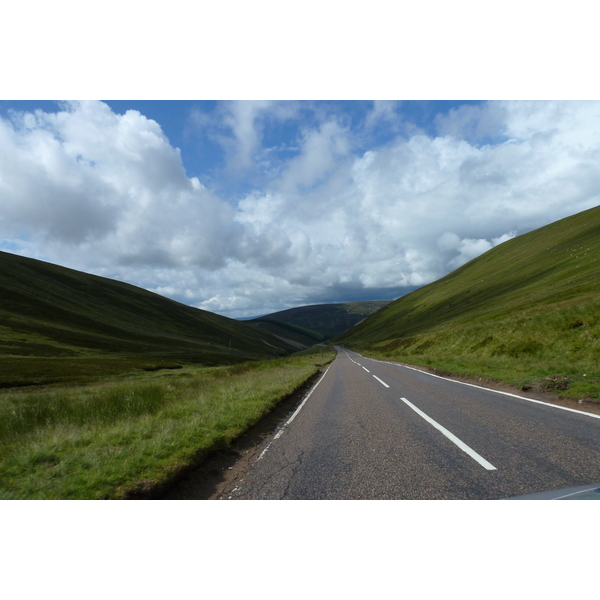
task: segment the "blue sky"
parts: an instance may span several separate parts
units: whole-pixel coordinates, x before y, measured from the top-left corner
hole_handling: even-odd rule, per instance
[[[307,304],[395,298],[444,275],[507,239],[600,203],[600,103],[592,101],[178,101],[83,101],[68,102],[0,101],[0,248],[138,285],[190,305],[233,317],[245,317]]]
[[[214,181],[224,193],[232,194],[248,192],[255,185],[263,184],[266,175],[254,170],[229,173],[229,177],[218,177],[226,165],[226,151],[213,136],[230,133],[225,129],[213,126],[212,131],[198,123],[198,114],[217,122],[222,103],[215,101],[120,101],[105,101],[116,112],[122,113],[130,109],[139,111],[147,117],[157,121],[172,145],[180,148],[188,176]],[[261,135],[261,147],[269,149],[274,160],[286,161],[299,153],[299,147],[297,143],[301,128],[315,126],[323,115],[333,115],[359,135],[365,127],[365,121],[373,106],[371,101],[306,101],[295,103],[301,116],[282,121],[268,118],[260,119]],[[401,120],[410,123],[431,135],[435,134],[434,118],[462,105],[479,104],[479,101],[407,101],[395,103],[390,109]],[[396,133],[385,121],[376,124],[369,132],[368,139],[358,140],[353,152],[357,155],[373,147],[380,147],[394,140]]]
[[[222,124],[217,126],[219,112],[223,104],[217,101],[103,100],[115,113],[122,114],[129,110],[138,111],[147,118],[157,121],[172,146],[179,148],[188,177],[199,177],[205,180],[212,180],[224,190],[231,194],[248,192],[254,182],[261,183],[257,171],[235,173],[230,177],[217,182],[219,174],[226,166],[226,151],[214,136],[228,134],[227,127]],[[357,155],[371,148],[377,148],[392,142],[400,131],[389,127],[389,119],[377,122],[365,133],[365,121],[373,108],[373,101],[304,101],[290,104],[296,104],[301,117],[284,120],[261,119],[262,146],[271,149],[273,155],[280,160],[286,160],[298,154],[299,148],[297,141],[301,128],[314,125],[325,115],[332,115],[358,135],[353,152]],[[389,111],[397,118],[398,124],[405,123],[430,135],[436,135],[435,118],[463,106],[482,104],[476,100],[458,101],[433,100],[429,101],[407,101],[390,103]],[[62,102],[53,101],[12,101],[0,100],[0,116],[7,118],[12,111],[32,112],[39,109],[52,114],[61,111]],[[198,114],[213,122],[213,128],[203,128],[198,121]]]

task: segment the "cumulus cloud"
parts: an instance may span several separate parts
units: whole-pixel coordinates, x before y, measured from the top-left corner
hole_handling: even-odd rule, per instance
[[[505,120],[508,114],[506,105],[498,102],[475,105],[465,105],[451,109],[447,115],[439,115],[433,120],[440,136],[448,135],[456,138],[468,140],[473,143],[480,143],[485,140],[498,138],[506,136],[506,129]]]
[[[286,168],[281,175],[277,183],[277,187],[281,192],[288,194],[312,188],[316,184],[322,182],[334,169],[339,168],[340,159],[348,155],[350,148],[347,137],[349,132],[334,119],[320,124],[318,128],[306,130],[302,132],[301,150],[299,154],[290,160]]]
[[[397,124],[398,118],[395,109],[398,103],[397,101],[379,100],[373,101],[373,107],[366,117],[365,124],[367,128],[373,127],[381,123],[390,124],[393,126]]]
[[[236,167],[246,169],[252,166],[252,159],[258,148],[261,139],[260,128],[260,116],[264,114],[273,103],[268,101],[235,101],[228,104],[224,119],[225,125],[229,127],[233,134],[233,139],[228,139],[231,157]]]
[[[63,259],[77,247],[82,260],[111,264],[193,264],[205,268],[216,268],[223,265],[235,231],[232,208],[212,195],[197,179],[186,177],[180,154],[169,143],[158,124],[135,111],[116,116],[103,102],[68,103],[60,112],[15,115],[12,123],[0,120],[0,184],[2,192],[2,228],[5,234],[18,227],[32,237],[37,237]]]
[[[600,203],[600,102],[503,102],[461,107],[436,120],[437,135],[405,134],[365,151],[356,149],[359,136],[346,121],[326,110],[305,121],[306,108],[296,103],[225,103],[209,122],[204,115],[203,127],[225,135],[228,163],[241,171],[256,170],[271,146],[265,142],[267,123],[296,122],[297,134],[284,143],[295,150],[272,163],[259,187],[225,198],[198,177],[187,177],[181,152],[170,145],[159,124],[134,110],[118,115],[102,102],[66,103],[57,113],[20,113],[0,121],[0,229],[5,245],[48,260],[130,282],[202,308],[234,316],[259,314],[307,303],[395,297],[434,280],[511,237]],[[377,103],[357,127],[367,130],[375,123],[392,123],[399,107]]]
[[[2,201],[2,212],[0,224],[7,228],[20,228],[31,231],[47,239],[58,239],[75,243],[105,235],[117,222],[120,206],[111,193],[110,184],[100,181],[93,172],[90,160],[83,159],[76,148],[69,148],[58,138],[59,132],[54,130],[50,116],[39,112],[35,114],[16,115],[14,128],[0,120],[0,156],[1,166],[0,189]]]

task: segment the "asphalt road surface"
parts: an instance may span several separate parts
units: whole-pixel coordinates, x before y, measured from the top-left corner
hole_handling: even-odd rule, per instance
[[[306,400],[288,421],[268,442],[254,467],[229,495],[230,499],[499,499],[545,491],[600,483],[600,416],[561,408],[452,381],[402,366],[369,359],[342,349]]]

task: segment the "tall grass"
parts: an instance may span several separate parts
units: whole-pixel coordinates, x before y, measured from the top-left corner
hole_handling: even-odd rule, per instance
[[[573,328],[560,326],[561,321],[572,322],[560,314],[549,315],[547,320],[532,318],[514,323],[496,321],[490,327],[462,326],[458,324],[403,338],[397,338],[383,343],[355,348],[374,358],[390,359],[429,367],[459,375],[489,378],[526,390],[535,389],[545,391],[553,391],[564,397],[594,400],[600,400],[600,327],[596,324],[583,325]]]
[[[5,441],[16,436],[48,428],[59,424],[82,425],[93,423],[103,426],[114,423],[120,419],[154,413],[165,404],[167,396],[164,386],[156,384],[129,384],[99,386],[89,389],[62,389],[43,393],[21,394],[6,394],[0,405],[0,439]]]
[[[0,395],[0,499],[71,499],[124,498],[134,489],[151,488],[166,481],[181,469],[212,449],[225,447],[318,370],[319,366],[333,357],[331,352],[323,359],[318,355],[204,369],[189,367],[175,373],[155,373],[136,381],[57,389],[35,394],[14,391]]]

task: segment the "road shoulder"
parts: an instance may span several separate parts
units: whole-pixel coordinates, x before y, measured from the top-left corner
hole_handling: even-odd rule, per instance
[[[201,463],[187,471],[165,491],[154,498],[164,500],[205,500],[228,499],[230,493],[241,479],[251,470],[263,449],[268,444],[279,428],[294,412],[322,375],[324,369],[320,369],[297,390],[282,400],[275,408],[244,434],[232,442],[229,448],[212,452]]]

